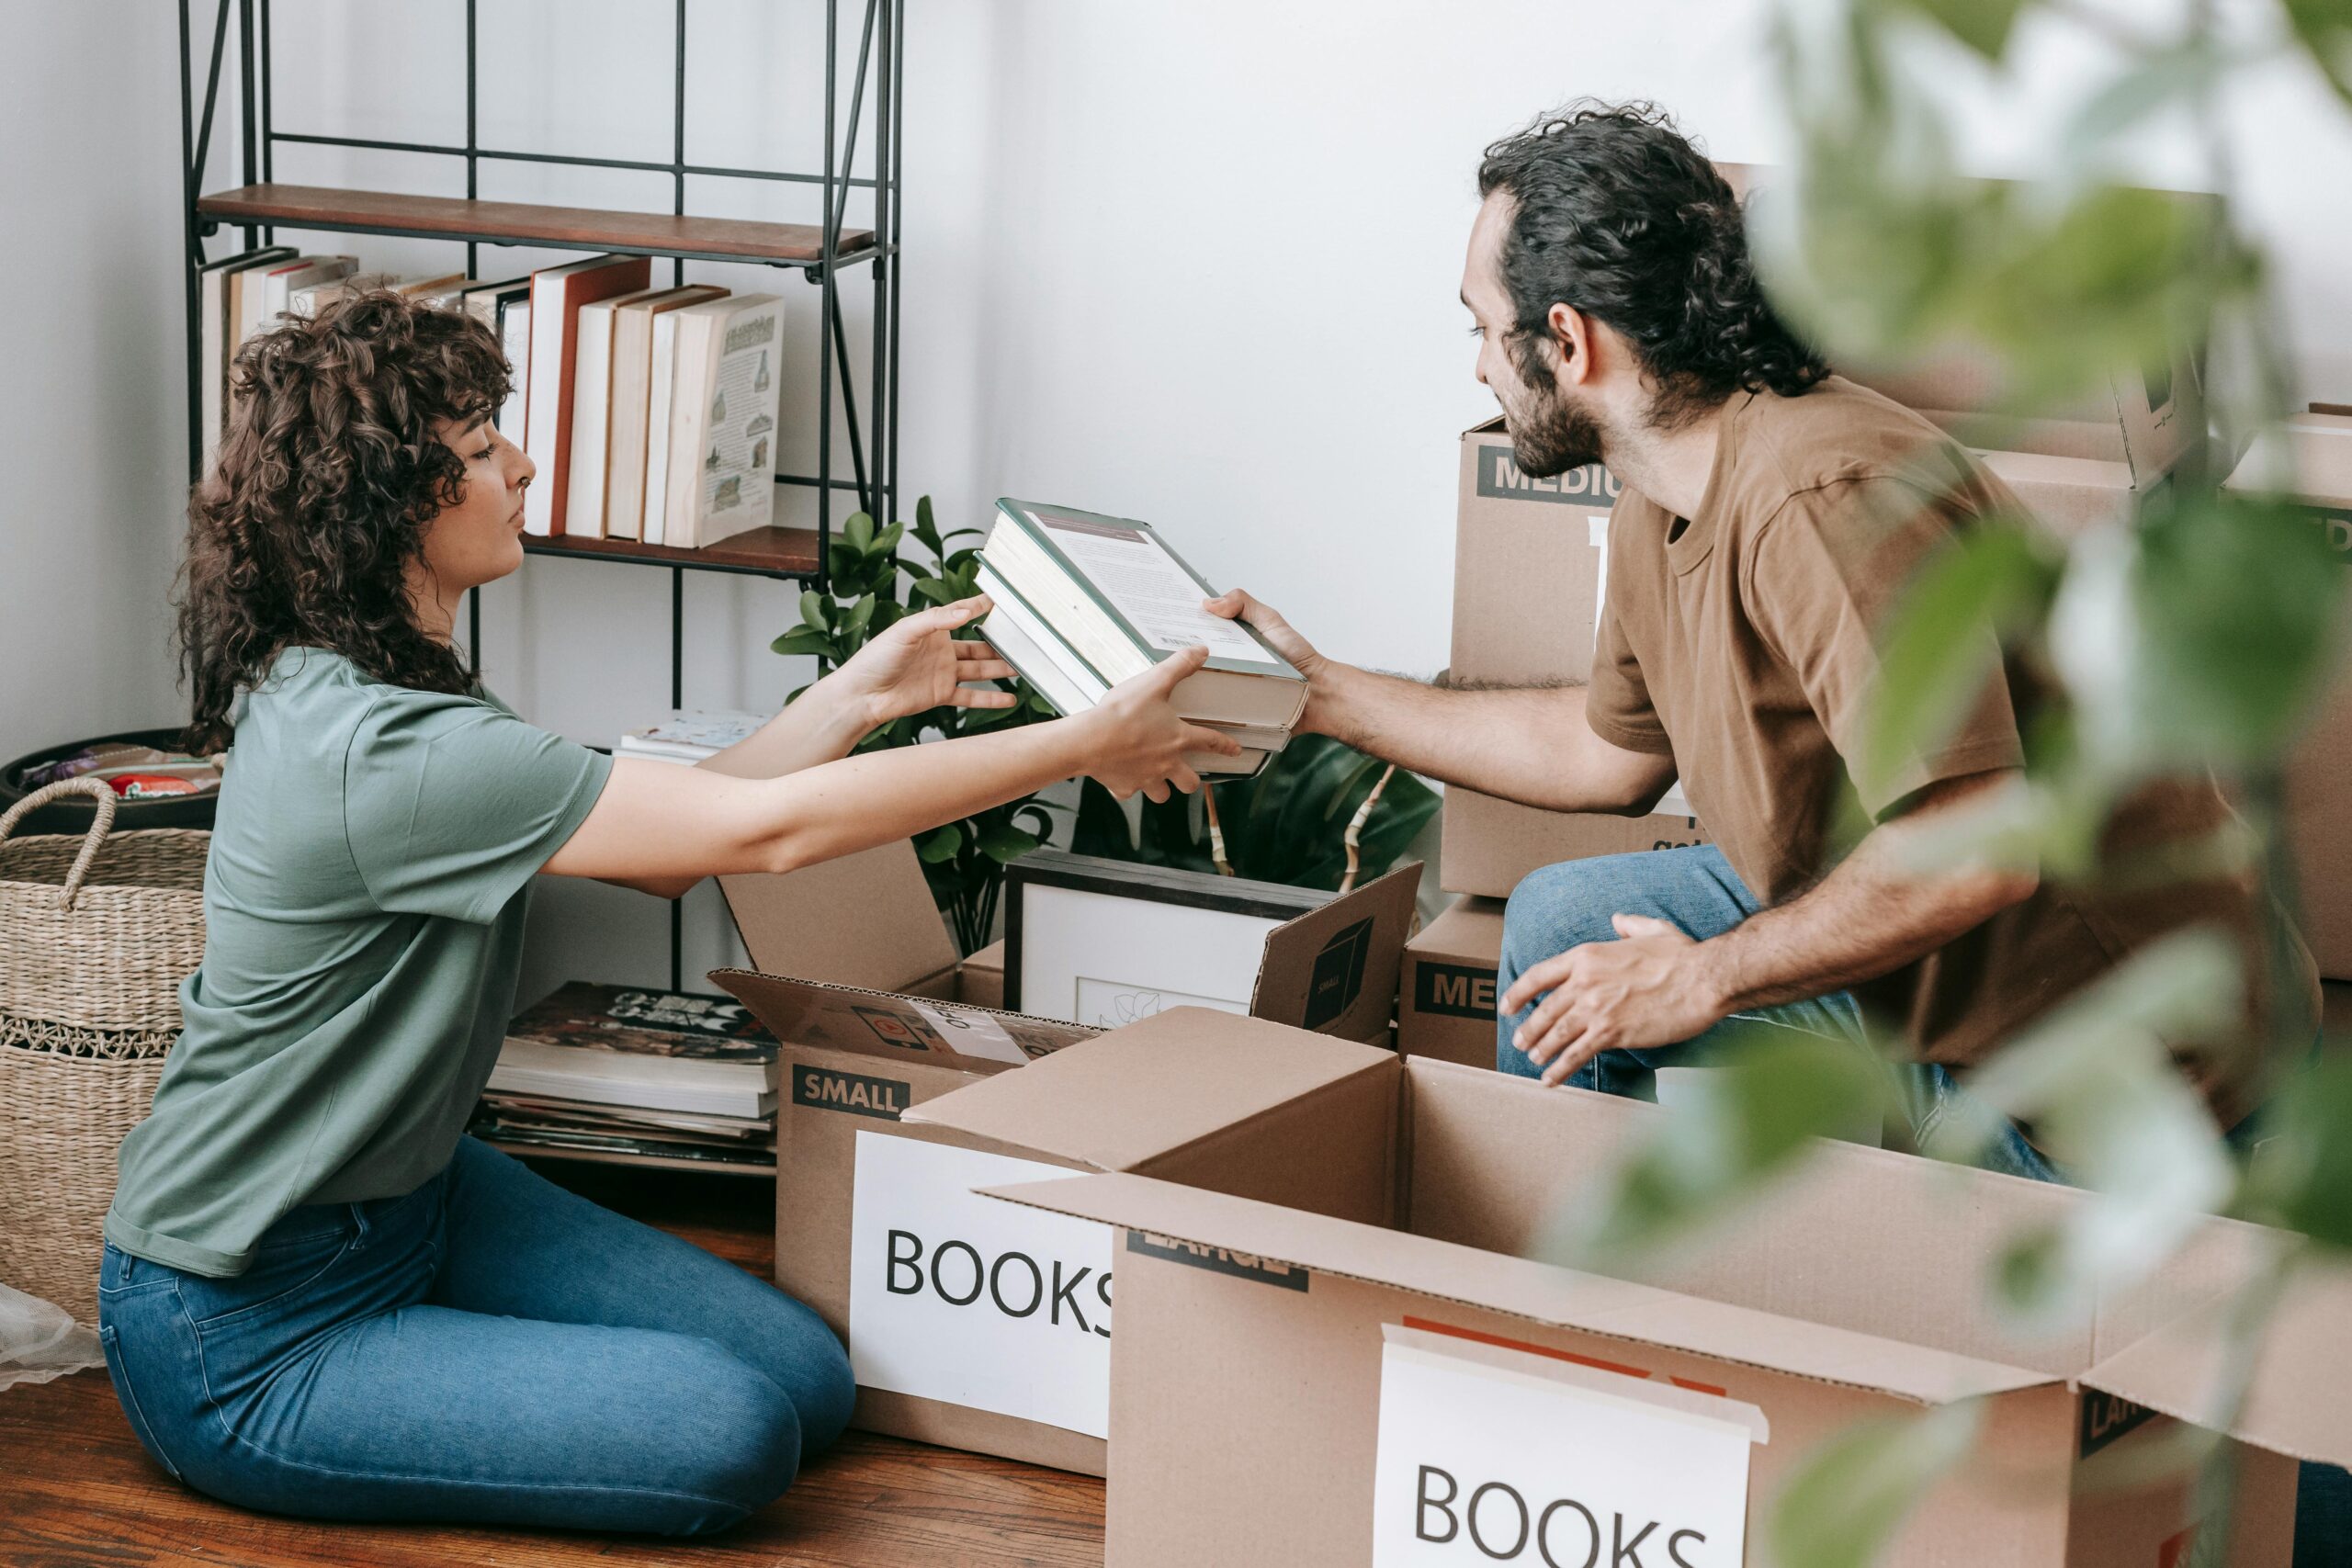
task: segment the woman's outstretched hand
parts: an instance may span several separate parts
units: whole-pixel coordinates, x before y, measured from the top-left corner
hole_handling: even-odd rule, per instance
[[[1170,700],[1176,684],[1203,667],[1208,650],[1196,646],[1169,657],[1150,670],[1113,687],[1099,705],[1070,721],[1090,728],[1088,773],[1123,800],[1139,790],[1155,803],[1168,799],[1170,789],[1191,794],[1202,783],[1186,755],[1238,756],[1242,749],[1228,735],[1182,720]]]
[[[953,634],[993,607],[986,596],[977,596],[905,616],[868,641],[830,678],[853,711],[863,714],[869,729],[902,717],[949,705],[966,708],[1009,708],[1018,700],[1013,693],[967,686],[965,682],[1012,679],[1016,671],[985,643],[956,639]]]

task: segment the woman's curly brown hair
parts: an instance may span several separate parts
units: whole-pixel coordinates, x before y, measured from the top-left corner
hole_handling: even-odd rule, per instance
[[[315,646],[341,654],[372,679],[421,690],[465,693],[475,674],[457,650],[422,629],[406,589],[407,564],[420,556],[425,525],[464,494],[463,459],[434,434],[438,421],[470,422],[497,409],[508,395],[509,370],[493,334],[469,316],[373,290],[340,299],[319,317],[257,334],[239,351],[232,374],[232,413],[214,473],[195,490],[178,603],[180,659],[193,704],[187,745],[209,752],[229,744],[234,704],[288,647]]]

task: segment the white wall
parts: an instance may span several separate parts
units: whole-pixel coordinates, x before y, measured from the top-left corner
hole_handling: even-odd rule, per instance
[[[90,735],[179,722],[170,678],[165,601],[178,550],[186,476],[177,108],[172,85],[177,46],[171,29],[139,26],[160,13],[130,0],[12,12],[0,61],[0,296],[6,354],[0,361],[0,760]],[[99,82],[140,84],[137,92],[93,92]]]
[[[908,0],[903,491],[933,494],[949,521],[981,521],[995,495],[1015,492],[1148,517],[1181,532],[1204,570],[1260,591],[1337,656],[1425,675],[1445,660],[1456,432],[1491,413],[1455,295],[1479,149],[1542,108],[1579,94],[1659,99],[1720,157],[1769,161],[1787,155],[1760,48],[1765,0]],[[39,46],[11,56],[33,95],[8,94],[12,157],[51,147],[106,200],[74,269],[40,256],[40,288],[81,288],[133,313],[96,363],[68,328],[7,395],[40,403],[43,424],[0,421],[11,473],[40,472],[40,495],[0,518],[11,548],[0,655],[65,671],[63,604],[126,606],[143,628],[165,570],[155,544],[179,457],[170,40],[96,21],[121,6],[42,8]],[[648,159],[669,157],[670,8],[639,0],[483,0],[483,143]],[[667,704],[668,581],[662,573],[537,558],[485,594],[484,659],[492,682],[526,713],[571,736],[604,741]],[[2250,213],[2275,250],[2303,395],[2352,398],[2352,206],[2340,198],[2352,127],[2306,71],[2281,68],[2236,95]],[[463,137],[461,4],[277,6],[278,129],[446,142]],[[689,158],[738,165],[815,167],[821,11],[806,0],[692,0]],[[807,671],[764,647],[795,615],[786,586],[699,577],[687,582],[687,699],[707,705],[774,705]],[[1972,159],[1986,173],[2024,173],[2033,128],[2112,54],[2058,24],[2027,37],[2021,96],[1960,61],[1949,83],[1973,108]],[[551,890],[527,984],[583,973],[651,981],[663,968],[661,911],[628,894],[566,886]],[[667,179],[639,173],[485,164],[483,194],[667,209]],[[462,193],[459,166],[414,155],[282,149],[278,179]],[[806,187],[698,182],[689,197],[699,209],[796,219],[814,212]],[[808,344],[817,296],[794,275],[694,265],[687,275],[783,292]],[[460,254],[447,244],[318,239],[382,265],[439,268]],[[98,111],[75,107],[85,73],[57,69],[70,51],[95,61],[105,42],[109,79],[141,83]],[[725,955],[724,920],[707,895],[694,909],[689,973]],[[160,691],[144,629],[114,683],[152,708]],[[2193,184],[2197,172],[2177,147],[2152,134],[2149,175]],[[70,504],[69,538],[115,541],[96,573],[46,514]],[[56,144],[40,102],[77,116],[90,141]],[[548,254],[485,251],[483,275],[517,273]],[[782,459],[810,462],[808,397],[793,379],[804,449]],[[56,698],[16,694],[0,714],[52,712]],[[853,345],[865,344],[861,286],[851,288]],[[208,186],[235,183],[224,145]]]

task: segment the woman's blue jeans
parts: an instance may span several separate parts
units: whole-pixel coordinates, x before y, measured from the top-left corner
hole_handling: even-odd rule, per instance
[[[1611,918],[1623,912],[1668,919],[1694,939],[1706,940],[1737,926],[1761,908],[1715,845],[1593,857],[1544,867],[1521,881],[1509,901],[1497,987],[1498,997],[1527,969],[1575,945],[1616,940]],[[1692,1040],[1648,1050],[1605,1050],[1566,1080],[1572,1086],[1639,1098],[1654,1098],[1655,1068],[1700,1062],[1710,1050],[1730,1045],[1741,1029],[1792,1029],[1852,1040],[1858,1049],[1868,1049],[1858,1003],[1849,994],[1838,994],[1737,1015]],[[2342,1568],[2352,1563],[2352,1473],[2308,1462],[2301,1468],[2294,1568]],[[1940,1066],[1894,1067],[1915,1137],[1925,1138],[1966,1092]],[[2014,1126],[1984,1156],[1988,1168],[2034,1179],[2061,1182],[2066,1179]],[[1497,1066],[1505,1072],[1537,1077],[1543,1069],[1510,1043],[1532,1007],[1499,1020]]]
[[[813,1312],[746,1271],[695,1246],[568,1192],[482,1143],[466,1137],[443,1173],[405,1197],[295,1208],[263,1235],[252,1268],[235,1278],[211,1279],[106,1249],[100,1283],[100,1337],[117,1393],[141,1443],[178,1480],[219,1500],[258,1510],[312,1518],[449,1521],[684,1534],[719,1530],[774,1500],[848,1422],[855,1387],[842,1346]]]

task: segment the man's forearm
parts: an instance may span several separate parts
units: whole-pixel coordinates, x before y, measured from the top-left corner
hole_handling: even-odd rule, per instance
[[[1556,811],[1619,812],[1645,809],[1673,780],[1671,760],[1628,752],[1601,741],[1586,722],[1583,687],[1472,689],[1443,687],[1334,663],[1318,671],[1307,723],[1356,749],[1421,774],[1520,803]]]
[[[2034,892],[2039,879],[2030,873],[1978,868],[1928,874],[1908,868],[1905,841],[1918,830],[1916,817],[1879,827],[1818,886],[1788,903],[1761,912],[1730,931],[1698,945],[1697,953],[1726,1014],[1820,997],[1871,980],[1926,956]]]

